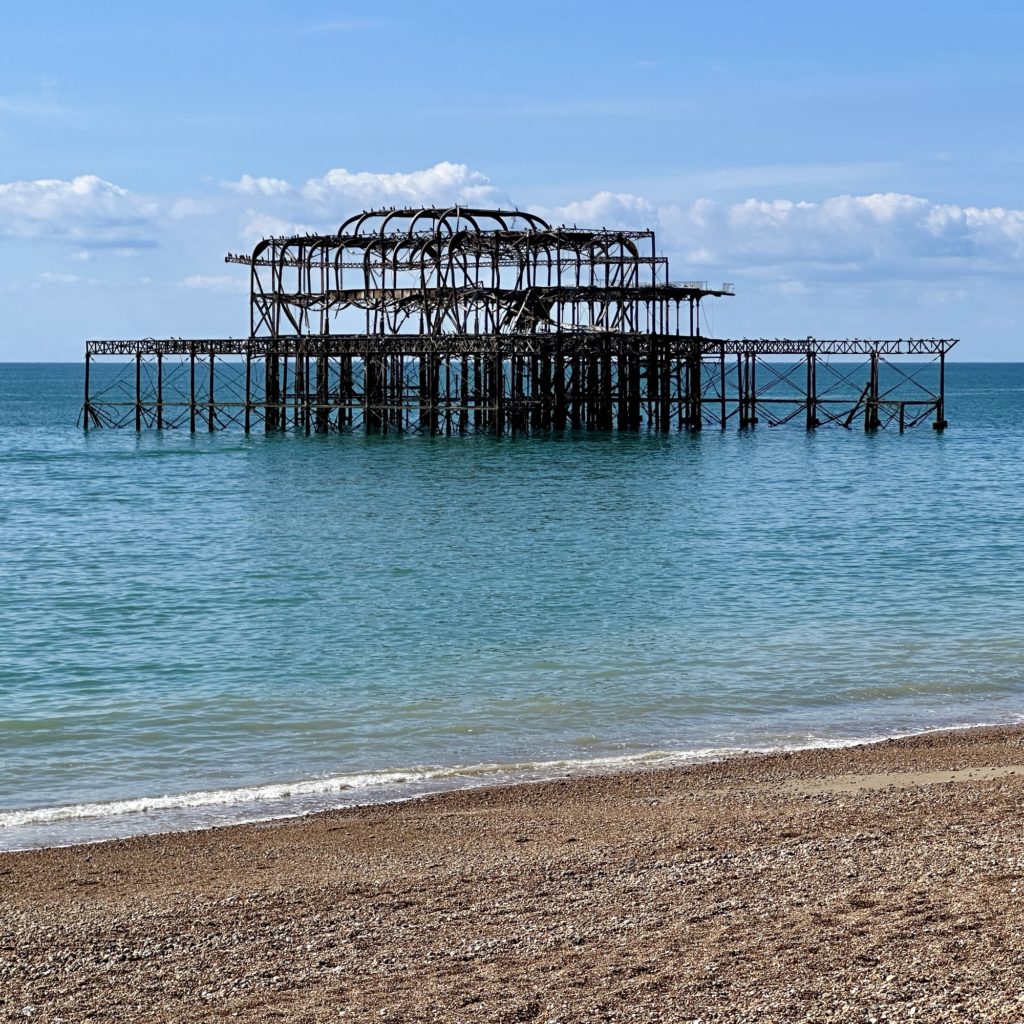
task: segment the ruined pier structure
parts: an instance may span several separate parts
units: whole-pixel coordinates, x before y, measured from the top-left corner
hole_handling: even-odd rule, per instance
[[[250,324],[247,338],[104,340],[87,341],[82,422],[86,429],[99,426],[323,432],[512,433],[572,429],[635,431],[798,423],[811,429],[828,424],[866,428],[945,426],[944,361],[954,339],[866,340],[720,339],[701,335],[702,301],[733,295],[733,286],[671,280],[667,259],[657,253],[654,232],[554,227],[529,212],[458,208],[369,210],[344,222],[335,234],[266,238],[248,255],[228,255],[227,262],[250,268]]]

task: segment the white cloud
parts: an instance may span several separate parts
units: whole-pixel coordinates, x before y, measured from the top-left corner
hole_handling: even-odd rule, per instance
[[[508,198],[481,173],[470,169],[464,164],[444,161],[427,168],[408,172],[353,172],[343,168],[330,169],[323,176],[311,178],[300,184],[294,184],[284,179],[243,174],[238,180],[221,183],[227,191],[244,198],[245,208],[239,211],[239,234],[247,245],[269,235],[333,232],[351,215],[367,208],[449,205],[484,206],[510,205]]]
[[[751,199],[728,205],[699,200],[687,207],[666,207],[658,211],[665,245],[699,257],[699,262],[739,268],[747,267],[791,273],[784,268],[800,265],[808,276],[840,265],[845,272],[919,275],[926,265],[933,274],[1010,268],[1024,257],[1024,211],[939,204],[922,197],[898,193],[881,193],[859,196],[841,195],[820,202],[766,201]]]
[[[553,223],[574,224],[585,227],[603,227],[611,229],[640,229],[657,227],[658,212],[653,203],[642,197],[627,193],[616,193],[602,191],[587,199],[570,203],[545,212]]]
[[[81,175],[70,180],[48,179],[0,183],[0,237],[66,239],[86,247],[109,246],[132,249],[155,244],[157,205],[128,190],[93,175]]]
[[[508,200],[481,172],[471,170],[464,164],[444,161],[425,169],[408,172],[352,172],[344,168],[335,168],[320,177],[310,178],[298,186],[283,179],[245,174],[236,181],[223,183],[229,190],[261,203],[259,209],[248,211],[250,225],[257,216],[279,219],[282,224],[314,220],[321,222],[321,230],[332,230],[347,216],[364,208],[388,206],[422,206],[456,204],[471,205],[494,205]]]
[[[323,177],[309,179],[300,190],[304,199],[319,204],[333,204],[339,202],[376,205],[388,204],[429,205],[434,204],[497,201],[500,194],[483,174],[469,170],[465,164],[443,161],[427,169],[404,173],[350,172],[343,168],[330,170]]]

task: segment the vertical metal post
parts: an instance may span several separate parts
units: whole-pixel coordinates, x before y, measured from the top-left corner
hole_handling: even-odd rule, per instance
[[[494,357],[492,382],[494,409],[494,428],[496,436],[501,437],[504,432],[504,361],[500,348]]]
[[[737,394],[738,422],[741,429],[747,426],[747,408],[745,388],[746,382],[746,359],[744,354],[737,353]]]
[[[311,431],[311,412],[310,393],[311,389],[310,376],[310,357],[307,352],[302,358],[304,366],[303,413],[303,422],[305,435],[309,435]]]
[[[459,435],[466,433],[468,426],[469,388],[469,361],[467,355],[463,354],[461,358],[459,378],[459,405],[458,428]]]
[[[280,428],[282,432],[286,432],[288,428],[287,415],[287,395],[288,379],[289,357],[286,349],[283,357],[282,364],[282,376],[279,394],[279,418]]]
[[[582,426],[581,403],[581,385],[582,361],[578,355],[573,355],[570,360],[571,366],[570,398],[571,402],[570,421],[572,429],[578,430]]]
[[[869,382],[865,406],[864,425],[865,431],[874,431],[880,424],[878,410],[879,391],[878,382],[878,351],[871,351],[870,357]]]
[[[667,343],[663,347],[660,364],[661,378],[659,389],[659,395],[661,403],[659,418],[660,429],[664,432],[668,432],[671,427],[671,397],[670,393],[671,387],[671,375],[670,354]]]
[[[444,357],[444,387],[443,391],[444,413],[444,432],[447,437],[452,433],[452,391],[451,386],[452,382],[451,371],[451,353],[447,352]]]
[[[190,391],[189,412],[190,432],[194,434],[196,427],[196,401],[195,378],[195,345],[190,345],[189,355],[190,359]]]
[[[811,431],[820,425],[817,416],[816,373],[816,354],[809,350],[806,356],[806,428]]]
[[[157,357],[156,412],[156,425],[158,429],[162,429],[163,425],[163,383],[162,379],[163,375],[162,371],[163,355],[158,352]]]
[[[720,347],[720,410],[721,428],[725,430],[727,418],[726,391],[727,389],[727,378],[725,346],[723,342]]]
[[[245,367],[245,395],[244,418],[244,432],[249,435],[251,427],[251,380],[252,358],[252,348],[251,343],[246,346]]]
[[[656,430],[660,429],[660,374],[658,362],[659,356],[655,342],[651,340],[649,348],[647,370],[648,392],[648,401],[650,421],[649,426]]]
[[[135,428],[137,432],[141,431],[142,417],[141,390],[141,351],[137,351],[135,359]]]
[[[757,415],[757,396],[756,375],[757,355],[753,352],[749,354],[749,377],[748,400],[749,414],[748,419],[749,425],[756,425],[759,421]]]
[[[430,419],[430,430],[431,436],[437,435],[439,431],[440,372],[440,362],[436,354],[431,357],[430,374],[431,412]]]
[[[944,430],[948,425],[944,413],[944,395],[945,389],[944,385],[945,371],[945,350],[944,346],[939,355],[939,394],[936,406],[936,418],[933,424],[933,429],[940,431]]]
[[[278,421],[279,381],[279,360],[276,350],[269,349],[264,356],[264,433],[277,429]]]
[[[638,350],[629,353],[630,426],[632,430],[640,431],[642,416],[641,369],[641,362]]]
[[[692,420],[692,382],[691,378],[692,370],[691,364],[692,354],[688,354],[685,364],[686,381],[683,380],[684,362],[677,348],[675,355],[675,389],[677,405],[676,414],[678,430],[682,430],[685,424],[689,424]]]
[[[522,358],[515,356],[514,346],[510,358],[510,431],[512,438],[516,437],[518,432],[522,393]]]
[[[328,408],[329,394],[330,359],[322,349],[317,357],[316,418],[316,433],[325,433],[329,431],[329,412]]]
[[[300,424],[300,415],[304,415],[306,384],[304,370],[304,355],[297,351],[295,359],[294,380],[294,394],[295,400],[293,408],[292,421],[293,428],[297,430]]]
[[[207,417],[208,423],[208,430],[212,432],[215,427],[215,413],[214,409],[215,395],[215,354],[211,348],[210,354],[208,392],[208,413]]]
[[[699,348],[694,351],[690,361],[692,380],[690,406],[690,421],[689,426],[692,431],[702,431],[703,423],[702,394],[702,356]]]
[[[612,426],[611,419],[611,350],[605,341],[604,350],[601,354],[601,421],[597,426],[602,430],[610,430]]]
[[[88,431],[90,427],[91,408],[90,399],[90,370],[91,354],[87,351],[85,356],[84,377],[83,425],[83,430]]]

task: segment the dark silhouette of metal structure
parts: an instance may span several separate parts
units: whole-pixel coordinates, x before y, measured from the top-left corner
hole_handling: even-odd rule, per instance
[[[733,285],[671,280],[667,259],[657,253],[654,232],[554,227],[529,212],[454,208],[368,210],[344,222],[335,234],[266,238],[248,255],[227,255],[226,261],[250,268],[250,332],[246,339],[91,340],[86,344],[83,425],[173,428],[324,432],[512,433],[572,429],[638,431],[802,422],[808,429],[828,424],[907,428],[928,421],[945,428],[945,358],[955,339],[867,340],[718,339],[701,336],[701,302],[734,294]],[[119,369],[92,383],[97,357],[119,357]]]

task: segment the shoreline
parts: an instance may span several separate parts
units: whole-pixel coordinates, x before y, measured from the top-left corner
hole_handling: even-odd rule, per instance
[[[20,809],[0,812],[0,832],[60,826],[88,831],[88,823],[124,823],[144,820],[156,827],[99,835],[94,827],[92,835],[66,842],[35,842],[24,846],[0,847],[0,854],[90,846],[124,839],[202,832],[215,829],[298,820],[321,813],[402,803],[450,793],[540,784],[566,778],[581,779],[682,768],[737,759],[835,749],[840,750],[941,733],[990,728],[1011,728],[1024,722],[1016,718],[1012,721],[946,725],[895,733],[820,739],[813,742],[733,748],[702,748],[681,751],[657,750],[588,759],[556,758],[544,761],[442,766],[420,766],[405,770],[389,768],[326,778],[250,784],[232,789],[195,791],[64,806]],[[340,794],[357,791],[341,780],[379,776],[381,790],[408,785],[409,792],[344,803],[336,802]],[[215,807],[236,808],[237,817],[161,827],[150,816],[195,814]],[[289,810],[286,805],[265,815],[247,816],[243,812],[265,802],[268,806],[300,804]],[[262,791],[272,795],[232,801],[224,796]],[[77,813],[51,817],[54,812],[77,811],[83,807],[100,813]],[[8,825],[5,819],[22,817],[27,820]],[[129,804],[135,807],[103,813],[106,807],[126,808]],[[295,799],[296,791],[306,796],[305,801]],[[189,798],[210,798],[196,803]],[[426,788],[413,788],[418,782]]]
[[[162,1020],[320,1021],[354,1019],[504,1021],[846,1020],[883,1019],[982,1019],[1019,1012],[1024,1000],[1024,837],[1024,724],[935,731],[869,744],[754,755],[692,765],[480,788],[264,822],[0,854],[0,1018]]]

